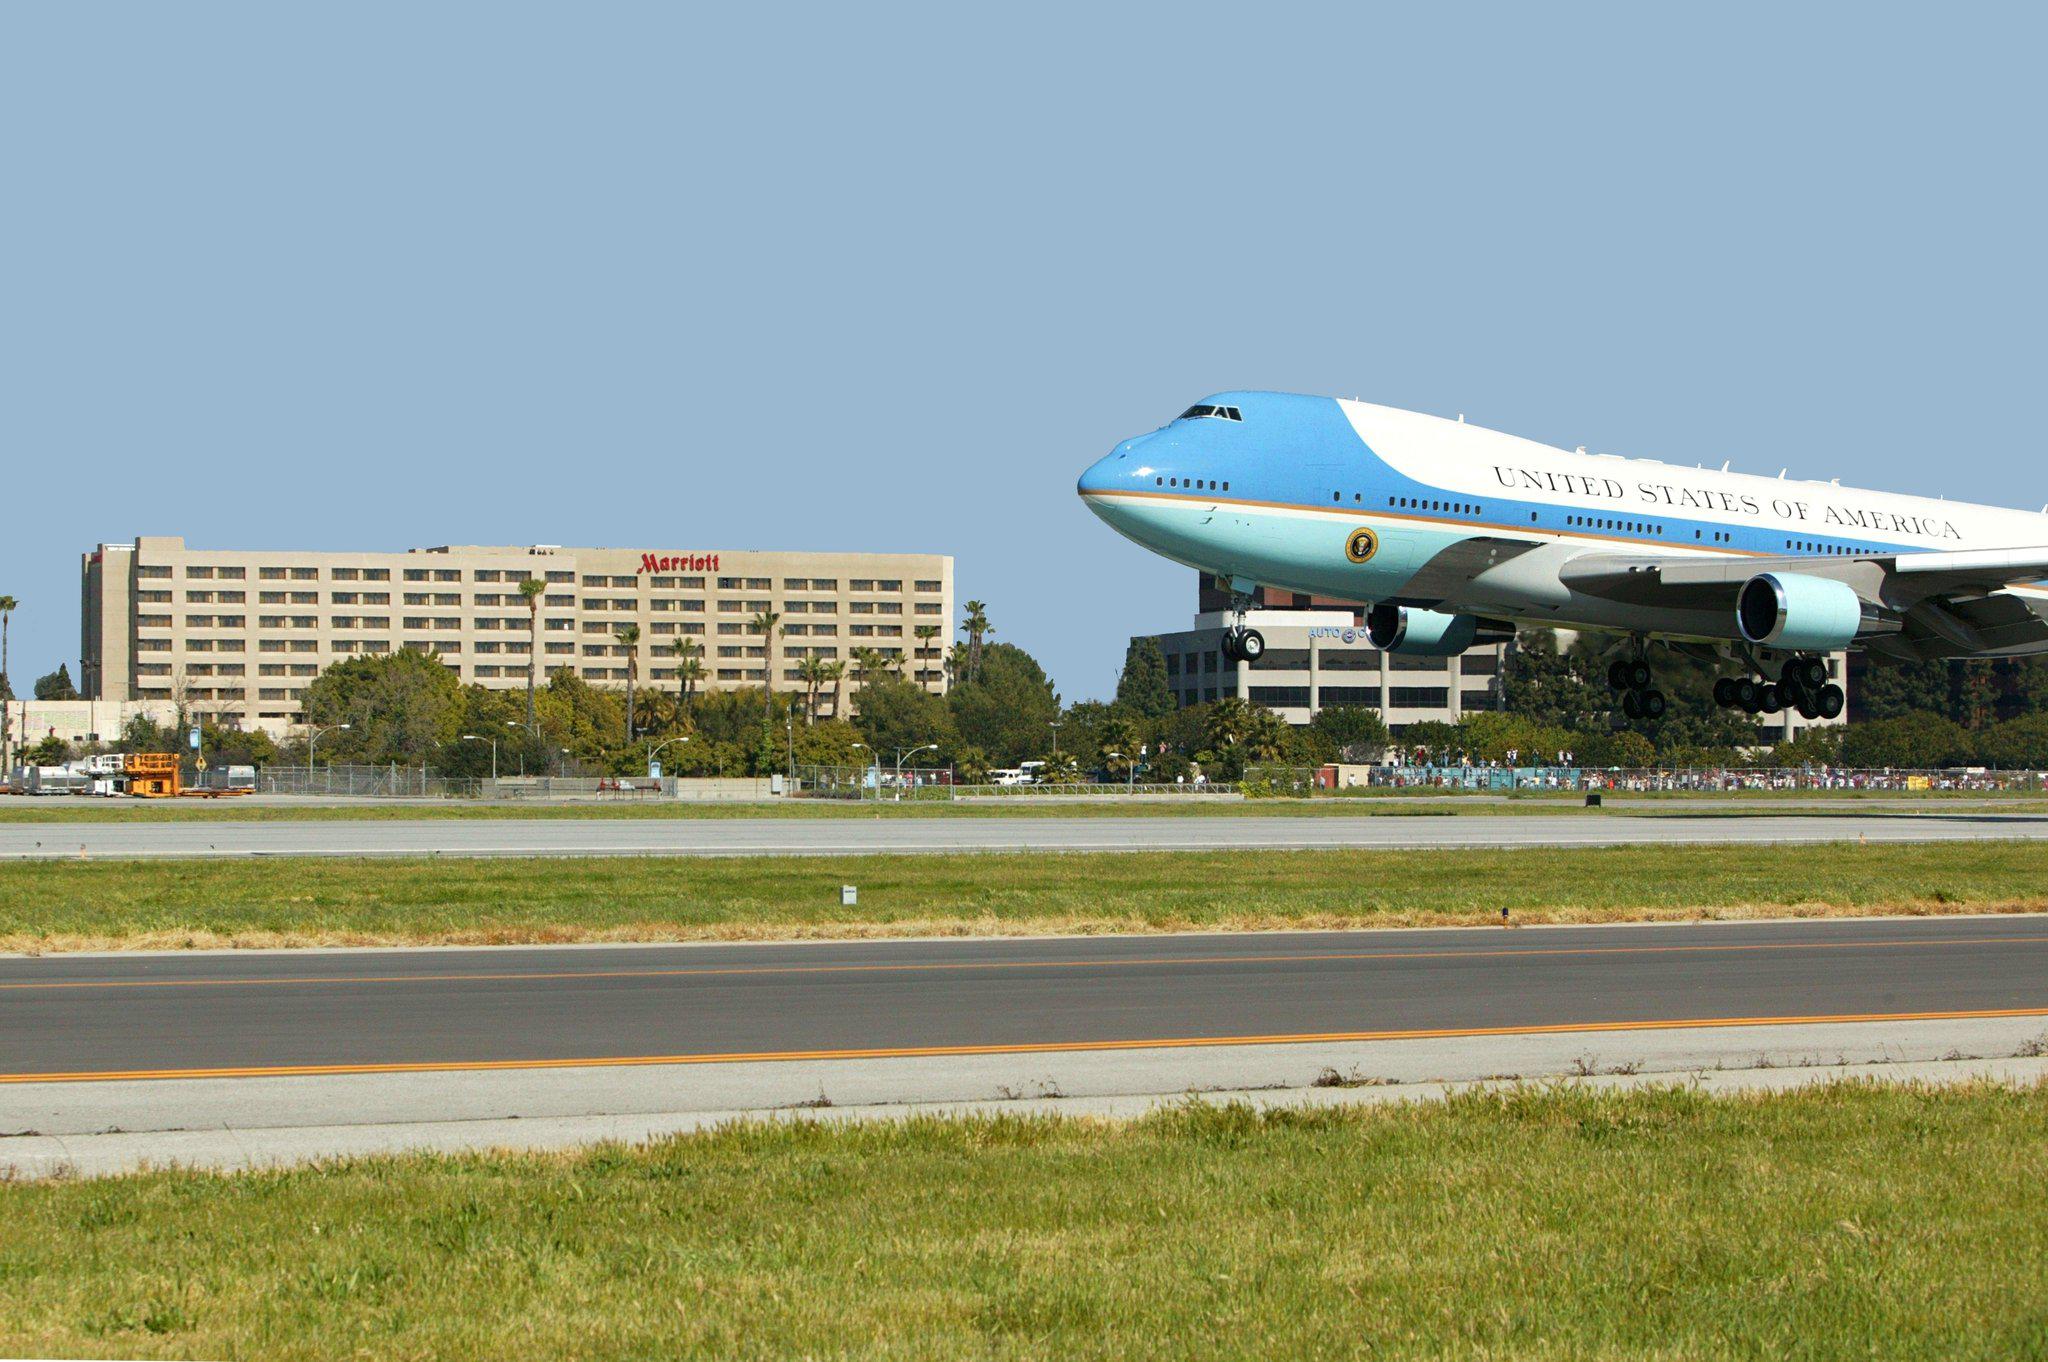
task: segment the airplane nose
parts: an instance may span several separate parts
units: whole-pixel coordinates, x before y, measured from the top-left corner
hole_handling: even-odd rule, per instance
[[[1084,470],[1077,482],[1077,493],[1085,496],[1091,493],[1113,490],[1120,481],[1128,482],[1134,467],[1131,457],[1138,440],[1126,440],[1118,445],[1107,455]]]

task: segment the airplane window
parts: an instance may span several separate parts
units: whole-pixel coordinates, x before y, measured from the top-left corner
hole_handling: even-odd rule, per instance
[[[1362,494],[1354,491],[1354,502],[1358,502],[1362,501]]]
[[[1230,484],[1227,480],[1222,483],[1222,490],[1227,492],[1230,488]]]
[[[1188,419],[1211,418],[1235,421],[1242,421],[1240,408],[1202,404],[1197,404],[1184,411],[1178,419]]]
[[[1341,491],[1333,491],[1333,502],[1337,501],[1341,501]]]
[[[1162,486],[1164,485],[1164,478],[1155,478],[1155,484]]]

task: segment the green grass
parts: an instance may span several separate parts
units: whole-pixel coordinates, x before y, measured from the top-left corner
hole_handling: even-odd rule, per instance
[[[0,864],[0,950],[240,945],[411,944],[1348,927],[1496,923],[1503,906],[1520,922],[2048,908],[2039,843],[1973,842],[1736,849],[1708,846],[1412,851],[1054,853],[734,858],[442,859],[17,862]],[[838,888],[858,884],[859,906],[840,907]]]
[[[1563,814],[1583,812],[1584,794],[1570,791],[1484,791],[1400,789],[1311,798],[1167,798],[1135,801],[1097,796],[1048,801],[1040,797],[989,798],[964,802],[799,800],[538,804],[461,801],[366,803],[346,805],[256,803],[247,799],[105,800],[24,797],[0,799],[0,823],[81,823],[587,819],[759,819],[1073,817],[1418,816],[1486,813]],[[1657,805],[1701,801],[1723,803],[1730,813],[1753,811],[1753,805],[1851,807],[1868,802],[1937,800],[1958,807],[1979,804],[2018,814],[2048,807],[2039,791],[1745,791],[1720,794],[1677,792],[1609,792],[1608,802],[1632,806],[1631,812],[1657,812]]]
[[[0,1185],[0,1350],[12,1355],[345,1357],[1021,1357],[2021,1358],[2048,1355],[2048,1089],[1838,1087],[1768,1097],[1710,1098],[1688,1091],[1519,1090],[1432,1105],[1256,1114],[1243,1107],[1187,1107],[1124,1125],[1044,1118],[918,1120],[906,1124],[745,1126],[655,1144],[560,1155],[416,1156],[230,1176],[161,1172],[101,1181]]]

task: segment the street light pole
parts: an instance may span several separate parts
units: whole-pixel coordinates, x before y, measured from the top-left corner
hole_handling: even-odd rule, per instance
[[[308,723],[308,787],[310,788],[313,765],[313,755],[314,745],[319,735],[324,732],[346,730],[350,729],[352,725],[346,722],[337,725],[319,726]]]
[[[495,784],[498,778],[498,762],[497,758],[498,744],[495,737],[486,738],[480,735],[470,734],[461,734],[462,740],[471,741],[488,741],[491,747],[492,779]]]
[[[898,749],[895,767],[895,780],[900,792],[901,787],[903,762],[906,755],[913,756],[919,751],[928,750],[936,750],[938,744],[932,743],[910,748],[906,754],[904,749]]]

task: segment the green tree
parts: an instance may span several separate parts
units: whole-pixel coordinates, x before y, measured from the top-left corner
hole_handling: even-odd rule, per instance
[[[975,670],[975,679],[952,690],[946,699],[961,741],[985,751],[1001,765],[1013,765],[1022,760],[1035,758],[1045,750],[1052,722],[1060,714],[1060,700],[1041,666],[1022,648],[1009,644],[988,644]]]
[[[10,595],[0,595],[0,763],[8,762],[12,754],[11,710],[3,703],[15,699],[11,686],[9,652],[9,630],[12,612],[19,607],[17,599]],[[9,774],[0,768],[0,778]]]
[[[1952,720],[1939,714],[1915,712],[1888,719],[1848,724],[1842,743],[1842,763],[1853,768],[1921,769],[1966,764],[1973,759],[1973,747],[1969,734]]]
[[[946,700],[922,688],[884,671],[870,677],[860,692],[860,711],[854,722],[861,738],[886,766],[896,752],[929,743],[938,743],[940,757],[954,752],[962,740]]]
[[[1111,710],[1096,727],[1093,736],[1096,762],[1114,778],[1123,779],[1139,756],[1139,749],[1143,744],[1140,726],[1133,717],[1119,708]]]
[[[1582,731],[1605,725],[1616,704],[1597,660],[1586,646],[1560,652],[1554,630],[1532,629],[1521,632],[1506,653],[1502,683],[1505,711],[1547,725]]]
[[[1998,664],[1990,660],[1960,660],[1951,668],[1954,703],[1950,716],[1969,729],[1986,729],[1996,721],[2002,689],[2002,677],[1997,670]]]
[[[1950,668],[1945,661],[1891,661],[1872,654],[1856,696],[1857,720],[1894,719],[1912,713],[1948,714],[1950,706]]]
[[[816,724],[819,697],[821,690],[830,678],[830,669],[824,659],[813,655],[804,657],[795,668],[804,687],[806,726]]]
[[[985,603],[978,600],[970,600],[963,604],[962,630],[968,635],[968,647],[966,673],[966,680],[971,683],[980,679],[983,654],[986,637],[994,632],[987,616]]]
[[[1390,742],[1390,733],[1379,712],[1366,706],[1335,706],[1321,708],[1312,719],[1310,727],[1327,740],[1345,761],[1377,763]]]
[[[941,631],[940,626],[932,624],[918,624],[913,627],[913,633],[917,641],[917,671],[922,672],[927,670],[927,663],[936,660],[936,648],[933,643]]]
[[[60,667],[54,672],[38,678],[34,685],[34,699],[47,701],[79,699],[79,694],[68,672],[68,664],[60,663]]]
[[[681,706],[688,708],[694,695],[697,683],[704,678],[705,669],[698,657],[701,647],[689,636],[679,636],[671,646],[671,651],[676,660],[675,672],[678,685],[678,699]]]
[[[308,720],[324,728],[346,722],[350,728],[321,735],[320,755],[331,760],[420,763],[458,735],[462,709],[462,688],[454,673],[433,654],[405,649],[381,656],[360,656],[332,664],[307,687],[302,709]]]
[[[1162,718],[1176,706],[1168,682],[1164,655],[1155,637],[1138,637],[1130,641],[1116,691],[1116,701],[1136,715],[1147,720]]]
[[[749,622],[749,630],[763,638],[764,676],[767,691],[773,692],[777,668],[775,642],[781,613],[770,610],[765,610],[756,613]]]
[[[640,629],[637,624],[625,624],[614,631],[614,639],[621,646],[626,658],[626,694],[625,733],[628,744],[634,739],[636,730],[635,718],[634,691],[637,673],[637,658]]]
[[[2048,770],[2048,714],[2032,713],[2000,723],[1977,735],[1975,744],[1977,759],[1984,764],[2004,770]]]
[[[538,612],[545,583],[542,579],[528,576],[519,583],[519,591],[529,610],[529,651],[526,682],[526,724],[530,733],[536,726],[536,699],[539,668],[541,664],[542,646],[538,636]]]

